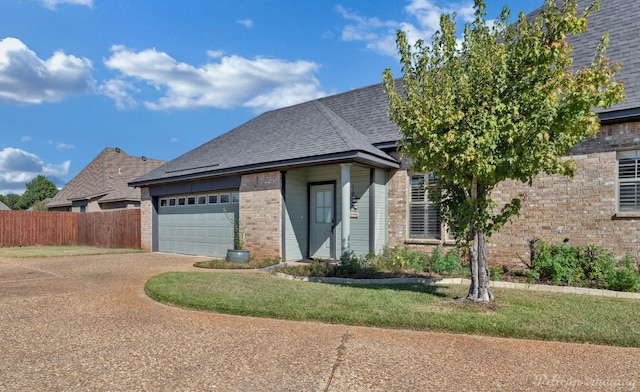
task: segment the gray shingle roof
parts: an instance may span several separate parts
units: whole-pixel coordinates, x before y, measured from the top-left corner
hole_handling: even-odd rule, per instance
[[[615,77],[625,83],[626,100],[607,109],[598,108],[594,111],[601,113],[640,108],[640,0],[600,0],[600,10],[592,14],[588,19],[588,30],[584,33],[574,37],[570,37],[569,41],[574,47],[573,55],[574,59],[574,67],[579,68],[590,64],[593,58],[601,38],[605,33],[609,32],[609,45],[606,54],[610,59],[612,63],[622,62],[622,68]],[[593,0],[579,0],[579,10],[584,10]],[[536,14],[540,9],[531,13]]]
[[[1,200],[0,203],[0,211],[3,210],[10,210],[10,208],[4,204]]]
[[[388,120],[386,109],[386,96],[381,84],[380,84],[264,113],[242,125],[224,134],[140,177],[130,184],[137,185],[163,180],[172,180],[253,170],[266,167],[275,168],[325,161],[329,159],[369,159],[391,167],[396,166],[395,160],[372,144],[397,140],[398,128]]]
[[[73,200],[86,200],[100,197],[99,202],[132,201],[139,201],[141,197],[139,189],[129,187],[128,182],[164,163],[164,161],[131,156],[119,149],[106,148],[75,177],[58,192],[47,204],[47,208],[71,206]]]

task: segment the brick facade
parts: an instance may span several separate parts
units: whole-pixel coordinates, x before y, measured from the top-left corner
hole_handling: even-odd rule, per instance
[[[577,162],[577,172],[573,178],[542,175],[535,179],[531,187],[514,181],[507,181],[498,186],[492,196],[499,204],[504,203],[520,194],[525,194],[522,205],[521,215],[515,218],[490,239],[487,250],[490,264],[512,265],[529,260],[529,241],[535,238],[559,244],[568,238],[571,245],[581,246],[591,244],[605,247],[621,257],[628,253],[640,261],[640,213],[629,213],[621,214],[617,212],[617,196],[618,188],[616,151],[628,149],[640,149],[640,121],[619,124],[603,125],[597,137],[586,139],[576,145],[567,158]],[[389,211],[388,225],[389,237],[388,246],[407,247],[428,252],[443,241],[409,239],[407,231],[408,173],[404,168],[391,172],[388,183]]]
[[[140,206],[141,212],[141,249],[148,250],[152,250],[153,226],[152,228],[153,220],[153,210],[152,199],[148,187],[141,187],[141,202]]]
[[[275,171],[273,172],[251,174],[242,176],[240,188],[240,212],[239,212],[241,228],[244,234],[245,248],[250,251],[253,258],[280,258],[282,254],[282,217],[281,172]]]
[[[397,246],[404,247],[407,236],[407,220],[408,174],[406,170],[395,170],[389,173],[389,178],[387,183],[388,189],[388,246],[393,247]]]
[[[640,256],[640,214],[617,214],[617,167],[616,150],[640,148],[640,122],[627,123],[602,126],[600,133],[594,138],[586,139],[578,144],[567,157],[577,162],[577,172],[573,178],[543,175],[537,178],[530,187],[512,181],[506,182],[496,189],[493,195],[496,201],[506,201],[523,191],[527,196],[522,205],[521,216],[515,219],[492,237],[488,249],[488,256],[493,264],[515,264],[522,260],[529,261],[529,240],[537,238],[556,243],[569,239],[569,244],[579,246],[593,244],[607,248],[619,256],[629,254],[638,260]]]

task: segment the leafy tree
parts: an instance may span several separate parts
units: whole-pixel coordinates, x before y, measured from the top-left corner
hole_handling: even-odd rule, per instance
[[[31,207],[36,203],[52,197],[57,194],[58,190],[54,183],[49,180],[45,175],[38,175],[38,176],[26,184],[26,192],[21,196],[19,201],[16,205],[17,208],[25,210]]]
[[[477,301],[493,301],[485,244],[488,238],[519,212],[521,195],[500,208],[491,198],[491,191],[502,181],[511,179],[530,184],[539,173],[573,175],[576,169],[575,162],[561,158],[580,140],[597,133],[600,126],[598,116],[590,110],[595,107],[607,107],[624,99],[623,84],[614,80],[619,64],[612,65],[604,54],[609,40],[606,34],[597,46],[592,64],[579,70],[572,69],[572,48],[566,37],[586,32],[589,13],[600,8],[597,0],[580,14],[575,0],[566,0],[560,8],[554,0],[545,1],[541,14],[530,21],[521,11],[516,22],[509,22],[509,10],[505,6],[500,16],[491,27],[485,22],[486,8],[483,0],[475,0],[475,21],[466,25],[461,44],[456,39],[455,16],[443,15],[440,20],[440,29],[434,36],[430,47],[420,40],[412,47],[401,30],[397,32],[397,41],[402,67],[401,92],[389,67],[384,71],[384,85],[389,98],[390,118],[398,124],[403,137],[400,147],[411,160],[415,172],[434,172],[440,186],[429,191],[429,196],[440,206],[442,218],[459,243],[467,247],[472,271],[471,284],[467,299]]]
[[[0,201],[1,201],[8,207],[13,210],[16,209],[16,205],[20,199],[20,195],[16,194],[8,194],[6,195],[0,195]]]

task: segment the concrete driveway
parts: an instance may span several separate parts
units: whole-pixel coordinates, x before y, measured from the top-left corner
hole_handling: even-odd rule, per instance
[[[0,259],[0,391],[417,391],[548,390],[601,391],[605,390],[630,391],[640,390],[640,349],[634,349],[406,331],[400,331],[230,316],[177,309],[156,303],[144,295],[143,284],[150,276],[172,270],[194,270],[192,257],[161,254],[120,255],[20,260]]]

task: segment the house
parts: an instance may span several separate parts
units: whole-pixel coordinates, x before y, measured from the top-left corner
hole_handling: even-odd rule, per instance
[[[238,217],[247,248],[256,257],[279,257],[286,261],[307,258],[336,258],[346,251],[361,254],[379,251],[386,246],[401,246],[424,250],[452,244],[424,190],[433,179],[427,174],[411,172],[410,164],[397,153],[398,127],[388,119],[386,95],[381,83],[265,113],[134,180],[129,184],[142,189],[142,245],[152,250],[223,257],[226,249],[233,246],[233,229],[227,216]],[[603,33],[609,30],[611,43],[608,53],[613,60],[625,62],[619,78],[626,83],[627,100],[599,113],[603,126],[597,138],[583,141],[573,150],[570,158],[577,161],[579,169],[574,179],[540,176],[531,188],[511,181],[496,189],[494,196],[497,200],[507,200],[524,190],[529,194],[520,216],[492,238],[488,255],[493,262],[511,263],[527,257],[529,241],[535,237],[557,242],[569,238],[573,245],[596,243],[619,253],[630,253],[638,259],[640,204],[640,68],[640,30],[636,28],[640,13],[640,3],[617,0],[609,0],[591,17],[589,33],[573,39],[576,66],[589,62]]]
[[[123,208],[136,208],[140,206],[140,190],[128,186],[129,181],[161,165],[165,162],[144,157],[136,157],[128,155],[119,148],[106,148],[95,158],[75,177],[58,192],[52,199],[47,202],[46,206],[49,211],[91,212],[105,210]]]
[[[10,210],[10,208],[5,204],[1,201],[0,202],[0,211],[6,210]]]

